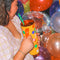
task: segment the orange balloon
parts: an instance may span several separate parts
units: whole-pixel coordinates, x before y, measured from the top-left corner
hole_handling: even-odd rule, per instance
[[[33,11],[43,11],[48,9],[52,4],[53,0],[30,0],[30,10]]]
[[[60,33],[55,33],[50,35],[48,40],[47,41],[47,48],[48,50],[51,54],[52,55],[56,57],[60,57]]]
[[[60,58],[52,56],[51,55],[51,60],[60,60]]]

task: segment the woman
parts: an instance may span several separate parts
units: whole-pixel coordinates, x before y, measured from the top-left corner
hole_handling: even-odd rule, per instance
[[[33,48],[33,42],[32,42],[32,37],[31,36],[28,36],[28,38],[24,38],[22,37],[21,29],[20,29],[20,20],[17,18],[17,16],[15,16],[15,13],[16,13],[17,9],[19,8],[17,7],[17,0],[14,0],[11,5],[10,11],[7,11],[7,9],[5,5],[5,0],[0,0],[0,60],[34,60],[34,58],[30,54],[27,53]],[[22,41],[22,38],[23,38],[23,41]],[[12,18],[13,18],[13,19]],[[11,20],[12,19],[12,20]],[[10,21],[9,20],[10,20]],[[21,34],[20,33],[21,33]],[[21,41],[22,41],[22,42]],[[28,42],[28,43],[27,43]]]

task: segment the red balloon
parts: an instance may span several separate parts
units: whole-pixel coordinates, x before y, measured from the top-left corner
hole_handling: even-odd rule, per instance
[[[30,0],[30,10],[33,11],[43,11],[48,9],[51,5],[53,1],[54,0]]]

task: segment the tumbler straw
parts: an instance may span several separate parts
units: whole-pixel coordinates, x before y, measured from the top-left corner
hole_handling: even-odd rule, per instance
[[[24,22],[20,14],[18,12],[18,15],[20,19],[24,26]]]

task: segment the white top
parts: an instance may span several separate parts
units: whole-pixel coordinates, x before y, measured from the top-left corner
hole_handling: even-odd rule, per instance
[[[20,40],[15,38],[9,30],[5,27],[0,25],[0,60],[13,60],[14,55],[16,54],[20,47],[20,46],[22,39]],[[21,33],[23,39],[22,31],[21,30],[20,23],[21,23],[18,17],[16,16],[11,20],[19,32]],[[29,54],[27,54],[24,60],[34,60],[33,56],[32,56]]]

